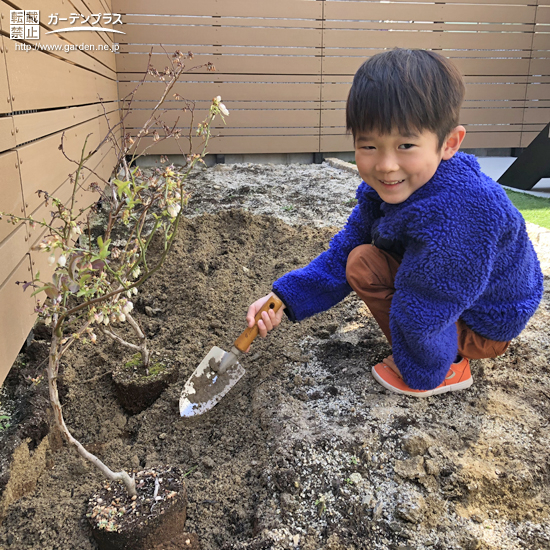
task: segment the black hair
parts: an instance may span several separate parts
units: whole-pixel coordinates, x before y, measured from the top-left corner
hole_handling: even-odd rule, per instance
[[[397,48],[376,55],[368,59],[355,74],[346,104],[346,131],[351,131],[355,140],[358,134],[374,131],[380,134],[388,134],[396,129],[404,135],[410,135],[418,131],[429,130],[436,134],[441,148],[449,133],[457,126],[461,107],[465,93],[465,88],[461,74],[453,63],[441,55],[427,50]]]

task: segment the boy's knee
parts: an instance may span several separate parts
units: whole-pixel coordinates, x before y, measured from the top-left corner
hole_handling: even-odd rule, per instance
[[[364,244],[353,249],[348,256],[346,267],[346,277],[348,282],[354,289],[356,285],[356,281],[360,280],[364,281],[365,270],[371,271],[372,260],[376,257],[377,253],[376,247],[370,244]]]
[[[346,277],[349,284],[356,292],[360,289],[365,289],[371,287],[393,287],[396,273],[400,263],[388,253],[371,244],[364,244],[353,249],[348,256],[346,267]]]

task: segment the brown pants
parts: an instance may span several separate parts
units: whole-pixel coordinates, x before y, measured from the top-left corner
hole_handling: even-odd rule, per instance
[[[401,260],[373,245],[362,245],[352,250],[348,258],[346,270],[347,281],[360,298],[364,301],[387,338],[390,344],[392,343],[389,320],[391,302],[395,291],[394,284],[395,277]],[[457,322],[458,351],[460,355],[469,359],[492,358],[503,354],[508,347],[510,342],[501,342],[488,339],[476,333],[465,324],[460,318]]]

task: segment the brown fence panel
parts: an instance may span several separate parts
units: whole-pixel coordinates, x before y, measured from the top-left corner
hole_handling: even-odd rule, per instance
[[[521,146],[526,147],[538,134],[550,120],[550,42],[549,38],[550,22],[550,0],[539,0],[537,8],[535,31],[533,38],[529,71],[529,76],[526,93],[526,98]]]
[[[326,0],[324,4],[324,33],[322,102],[321,119],[322,147],[329,147],[333,150],[349,150],[350,140],[344,134],[344,118],[345,100],[353,74],[365,59],[385,49],[397,46],[434,49],[454,60],[465,77],[467,92],[461,119],[467,130],[464,148],[519,147],[522,142],[525,102],[531,92],[538,100],[545,89],[529,87],[531,52],[535,38],[535,24],[539,20],[536,2],[520,1],[500,2],[488,0],[465,6],[460,2],[429,4],[393,0],[386,3]],[[546,35],[540,36],[539,43],[543,43]]]
[[[35,303],[34,298],[30,298],[30,292],[25,297],[22,290],[16,285],[17,281],[29,280],[32,276],[29,254],[24,254],[18,263],[14,265],[13,273],[0,285],[0,302],[3,313],[0,317],[0,380],[3,381],[34,323],[34,309]]]
[[[11,46],[6,55],[9,83],[11,94],[13,111],[23,111],[53,108],[63,108],[69,106],[97,103],[100,97],[110,102],[117,99],[116,81],[59,59],[47,53],[36,51],[20,51]],[[52,82],[63,83],[52,87]]]
[[[74,172],[76,165],[65,158],[59,149],[61,134],[65,133],[65,150],[71,158],[78,159],[86,136],[90,133],[89,148],[97,146],[107,130],[103,112],[111,118],[112,124],[119,120],[118,97],[114,53],[105,50],[114,41],[113,33],[89,33],[45,34],[50,30],[63,27],[49,25],[50,14],[57,13],[59,18],[73,13],[111,13],[110,2],[102,0],[74,0],[70,3],[59,0],[44,0],[38,5],[28,5],[24,0],[15,0],[9,4],[0,0],[0,172],[0,210],[20,215],[33,215],[36,219],[49,218],[51,207],[44,206],[36,192],[42,189],[66,202],[72,194],[69,173]],[[38,227],[33,230],[26,223],[14,227],[5,219],[0,222],[0,312],[0,385],[6,376],[34,321],[35,298],[15,285],[15,281],[30,280],[40,269],[42,277],[48,274],[47,255],[34,252],[31,247],[43,233]],[[36,40],[17,41],[10,38],[10,12],[14,9],[40,9],[40,38]],[[116,160],[105,144],[92,159],[91,165],[99,176],[108,178]],[[78,206],[87,206],[93,198],[92,194],[84,188],[77,192]],[[62,46],[83,43],[95,47],[95,51],[64,50]],[[52,48],[46,52],[34,44]],[[94,176],[87,176],[87,184],[92,183]],[[30,46],[30,51],[23,51],[22,45]]]
[[[531,109],[539,108],[548,95],[546,82],[535,82],[531,75],[547,73],[546,62],[548,35],[542,31],[549,18],[548,6],[525,0],[494,1],[486,0],[465,6],[465,2],[439,3],[347,1],[324,0],[320,2],[290,1],[275,5],[249,0],[228,3],[210,0],[198,6],[186,2],[166,1],[154,9],[159,17],[152,17],[147,2],[114,1],[117,11],[130,12],[128,38],[117,61],[121,81],[147,64],[150,45],[168,41],[183,50],[198,48],[196,62],[212,61],[218,70],[214,79],[195,78],[180,88],[188,92],[182,95],[200,100],[209,95],[221,95],[232,112],[226,128],[219,127],[220,138],[211,144],[215,152],[270,152],[269,139],[246,140],[255,148],[238,150],[238,138],[280,136],[287,127],[287,136],[305,138],[291,143],[310,144],[317,127],[319,134],[319,152],[335,151],[334,146],[351,148],[344,130],[345,101],[353,75],[364,60],[380,51],[397,46],[432,48],[453,59],[465,76],[467,92],[462,121],[468,129],[465,147],[517,147],[526,140],[522,138],[523,126],[529,118],[524,112],[527,103]],[[272,104],[289,101],[312,102],[304,108],[274,110]],[[153,49],[152,60],[162,68],[165,64],[162,50],[158,46]],[[132,129],[142,118],[137,113],[128,120]],[[120,86],[122,95],[130,89],[127,82]],[[534,134],[535,126],[529,126],[526,136]],[[155,93],[151,91],[144,96],[151,101]],[[233,109],[234,101],[242,106]],[[173,113],[167,119],[176,121]]]
[[[189,72],[173,92],[196,102],[195,124],[206,112],[212,98],[220,94],[230,111],[226,126],[217,122],[209,149],[211,153],[332,152],[353,150],[351,139],[345,132],[344,104],[354,72],[367,57],[396,46],[434,49],[454,60],[464,75],[467,91],[461,122],[468,128],[464,147],[525,147],[546,123],[550,113],[550,73],[548,63],[550,47],[550,0],[454,0],[450,3],[430,3],[401,0],[378,2],[363,0],[281,0],[275,3],[264,0],[203,0],[199,3],[179,0],[111,0],[44,0],[40,4],[42,43],[52,48],[80,42],[80,36],[48,34],[60,26],[49,20],[52,13],[64,18],[68,13],[123,13],[123,35],[111,33],[85,34],[96,51],[19,51],[9,36],[9,10],[28,7],[24,0],[0,1],[0,168],[4,168],[0,188],[0,210],[20,209],[38,216],[48,214],[34,193],[42,188],[66,198],[71,193],[67,178],[73,164],[58,155],[60,133],[66,132],[68,153],[78,156],[77,144],[90,130],[98,138],[105,131],[99,96],[104,100],[106,112],[116,121],[118,101],[134,89],[146,69],[150,52],[153,65],[161,72],[169,62],[163,49],[191,51],[197,55],[187,66],[212,62],[217,70],[211,73],[204,67]],[[0,309],[9,306],[17,293],[6,291],[8,283],[28,270],[37,270],[44,258],[28,250],[40,235],[24,227],[8,226],[0,222],[0,252],[9,259],[0,270]],[[164,86],[148,76],[125,123],[128,130],[135,135]],[[0,366],[0,382],[4,377],[30,320],[28,310],[32,301],[26,300],[13,330],[2,325],[0,332],[8,341]],[[147,136],[140,146],[152,145],[150,153],[177,154],[187,150],[187,143],[170,140],[155,143]],[[181,113],[181,103],[170,97],[165,121],[187,130],[191,121],[189,113]],[[98,173],[107,175],[114,164],[113,153],[103,148],[95,161]],[[105,49],[115,41],[120,42],[121,52],[117,57]],[[78,198],[84,203],[92,198],[82,189]]]
[[[255,0],[207,0],[199,5],[175,0],[165,0],[153,10],[145,0],[114,0],[115,10],[128,14],[127,43],[122,44],[117,67],[120,80],[137,80],[137,73],[144,70],[152,44],[152,62],[160,70],[167,64],[159,44],[165,43],[184,51],[196,49],[198,63],[213,62],[217,70],[216,77],[203,78],[197,74],[180,87],[186,97],[198,100],[198,106],[205,107],[208,96],[221,95],[231,112],[227,127],[216,128],[221,137],[212,143],[212,152],[272,152],[268,137],[285,135],[301,139],[288,142],[288,152],[333,152],[352,149],[344,128],[345,101],[354,72],[370,56],[392,47],[416,47],[436,50],[454,60],[465,77],[467,92],[461,122],[468,128],[464,147],[520,147],[538,128],[528,111],[541,108],[548,95],[548,80],[537,80],[535,75],[548,75],[547,57],[550,39],[545,31],[550,20],[548,0],[483,0],[474,3],[467,0],[458,0],[448,3],[393,0],[386,2],[358,0],[287,1],[274,3]],[[296,145],[311,145],[316,128],[320,142],[314,150],[290,149]],[[144,118],[137,113],[128,120],[132,129]],[[152,101],[156,88],[149,84],[144,101]],[[159,152],[178,150],[167,143],[154,148]],[[120,85],[121,96],[130,90],[130,82]],[[292,109],[292,99],[307,105]],[[239,136],[243,138],[241,150],[237,147]],[[286,107],[274,108],[279,100]],[[178,116],[171,114],[167,119],[175,121]]]
[[[73,19],[74,23],[70,24],[71,14],[76,13],[81,14],[87,17],[94,13],[106,13],[102,8],[98,12],[88,9],[87,4],[80,0],[72,0],[72,4],[63,0],[42,0],[31,8],[25,0],[15,0],[13,7],[1,2],[0,5],[0,12],[5,15],[4,22],[9,16],[9,10],[18,9],[39,9],[41,27],[39,44],[46,46],[62,46],[53,53],[57,56],[72,63],[93,71],[114,78],[116,66],[114,57],[110,51],[105,51],[99,47],[109,46],[115,41],[113,33],[89,33],[84,34],[72,32],[63,34],[63,39],[58,33],[48,34],[48,32],[58,30],[62,28],[80,26],[79,20]],[[84,51],[76,50],[65,52],[64,45],[77,45],[84,43],[95,46],[94,50],[89,49]],[[55,14],[58,16],[57,25],[53,19],[50,25],[50,16]],[[83,25],[92,28],[90,21]],[[93,3],[99,8],[99,1]],[[68,21],[61,21],[64,17]],[[102,27],[109,27],[101,23]]]
[[[220,94],[230,111],[226,126],[219,124],[214,131],[220,136],[210,142],[209,153],[241,153],[307,151],[319,151],[320,115],[319,108],[322,64],[323,2],[300,0],[284,0],[277,2],[250,0],[235,0],[228,2],[209,0],[196,4],[174,0],[166,0],[157,5],[142,1],[114,0],[112,9],[125,15],[127,36],[121,42],[121,53],[117,58],[120,97],[125,97],[134,87],[147,65],[149,52],[153,44],[152,63],[160,71],[169,63],[160,45],[164,44],[167,51],[191,51],[197,56],[188,62],[188,67],[211,61],[217,70],[213,73],[201,68],[186,76],[174,91],[182,96],[197,101],[198,110],[207,108],[212,98]],[[140,92],[134,113],[128,120],[128,126],[134,133],[144,119],[142,108],[160,95],[162,85],[148,82]],[[178,145],[169,141],[155,145],[150,152],[179,153]],[[166,104],[171,111],[165,120],[175,121],[180,115],[177,111],[181,105],[173,101]],[[184,116],[179,118],[178,127],[185,131],[190,118]]]

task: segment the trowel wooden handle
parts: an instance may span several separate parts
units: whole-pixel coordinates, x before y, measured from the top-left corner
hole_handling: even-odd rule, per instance
[[[265,303],[256,315],[255,318],[255,323],[253,327],[247,327],[234,343],[234,346],[242,352],[245,352],[253,341],[259,334],[257,323],[259,319],[260,321],[262,312],[273,309],[275,313],[283,306],[283,302],[273,294]]]

